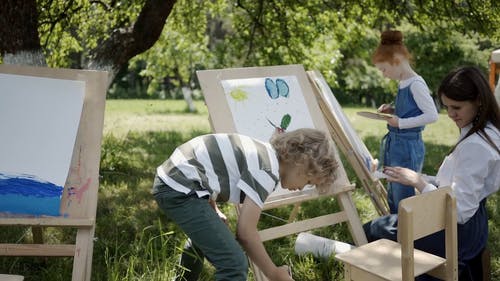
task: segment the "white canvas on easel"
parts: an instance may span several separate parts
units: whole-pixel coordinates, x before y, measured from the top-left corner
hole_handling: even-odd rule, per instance
[[[329,126],[332,136],[350,163],[361,182],[363,187],[369,196],[379,215],[385,215],[389,214],[386,189],[380,181],[371,170],[371,166],[374,161],[373,157],[355,131],[327,83],[322,75],[319,71],[308,71],[307,73],[313,87],[318,100],[319,105]]]
[[[0,139],[0,212],[20,213],[36,215],[59,215],[59,209],[60,201],[69,170],[82,110],[86,84],[81,81],[76,81],[6,74],[0,74],[0,129],[3,133]]]
[[[303,127],[313,127],[328,132],[327,126],[316,101],[305,71],[301,65],[258,67],[197,71],[197,73],[209,112],[210,119],[213,130],[218,133],[228,133],[233,132],[245,134],[267,141],[276,129],[280,129],[284,119],[288,120],[286,130],[291,130]],[[292,191],[281,189],[274,192],[269,196],[264,205],[264,210],[291,204],[299,204],[304,201],[317,199],[321,196],[335,196],[338,201],[342,211],[335,213],[299,221],[290,222],[284,225],[261,230],[259,232],[262,241],[265,241],[317,228],[336,224],[342,222],[347,222],[350,231],[354,242],[358,245],[366,243],[366,237],[362,229],[360,220],[351,198],[351,191],[354,187],[349,181],[339,158],[340,165],[337,174],[337,178],[326,193],[321,195],[313,187],[299,191]],[[279,91],[274,92],[274,84],[280,84],[289,90],[288,96]],[[258,269],[254,268],[256,280],[267,280]]]
[[[57,215],[27,214],[8,212],[0,212],[0,227],[19,226],[31,227],[33,231],[33,244],[13,243],[0,243],[0,256],[42,256],[73,257],[72,281],[90,281],[99,181],[99,171],[101,140],[104,117],[105,97],[108,77],[106,72],[11,65],[0,65],[0,74],[2,79],[2,99],[12,107],[8,116],[11,120],[2,120],[3,128],[15,123],[20,124],[19,128],[28,132],[8,132],[26,139],[26,145],[21,145],[17,150],[42,144],[49,147],[52,143],[60,145],[61,151],[53,151],[54,156],[60,157],[52,164],[49,156],[32,151],[34,159],[19,159],[20,164],[11,165],[2,161],[2,167],[10,173],[31,173],[55,185],[62,184],[63,188]],[[75,242],[66,244],[44,244],[42,227],[76,228]],[[24,170],[22,163],[30,160],[40,163],[44,161],[48,170],[37,169],[27,163],[28,170]],[[9,95],[18,95],[25,99],[24,103]],[[33,111],[24,115],[18,112],[27,108]],[[69,107],[66,109],[58,109],[54,102]],[[53,112],[49,113],[37,107],[52,108]],[[13,147],[12,141],[6,141],[1,145]],[[65,138],[62,143],[52,137]],[[38,198],[30,198],[32,203],[36,203]],[[8,156],[12,163],[18,160]],[[29,123],[28,119],[35,123],[33,127]],[[50,151],[52,148],[38,147]],[[31,107],[27,107],[26,103],[32,103]],[[12,153],[4,150],[4,154]]]

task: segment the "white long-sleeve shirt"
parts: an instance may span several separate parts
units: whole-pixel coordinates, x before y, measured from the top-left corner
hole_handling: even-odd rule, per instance
[[[451,186],[457,201],[457,219],[458,223],[463,224],[469,220],[475,213],[479,206],[480,202],[491,194],[498,191],[500,187],[500,154],[481,136],[476,133],[461,141],[453,152],[445,158],[435,178],[435,183],[439,186]],[[500,132],[492,124],[488,124],[485,130],[488,135],[495,145],[500,149]],[[437,189],[436,185],[428,183],[422,191],[422,193]],[[472,125],[469,125],[461,129],[460,140],[471,129]]]
[[[416,104],[422,112],[422,114],[414,117],[404,118],[400,118],[398,124],[399,128],[402,129],[412,128],[422,126],[437,121],[438,117],[438,113],[434,102],[430,94],[430,91],[425,81],[422,77],[417,75],[405,80],[402,80],[399,84],[399,88],[404,88],[410,86],[410,91]]]

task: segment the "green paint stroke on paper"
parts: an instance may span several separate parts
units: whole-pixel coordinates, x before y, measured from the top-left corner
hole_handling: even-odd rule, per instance
[[[287,114],[282,117],[280,127],[284,130],[286,130],[290,124],[291,122],[291,116],[288,114]]]
[[[230,94],[232,98],[236,101],[243,101],[247,99],[248,97],[248,93],[240,88],[236,88],[236,89],[231,90]]]

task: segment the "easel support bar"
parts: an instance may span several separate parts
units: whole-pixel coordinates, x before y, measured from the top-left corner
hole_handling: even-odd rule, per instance
[[[59,227],[60,226],[87,227],[92,227],[95,223],[95,219],[76,219],[59,217],[49,218],[6,218],[2,217],[0,221],[0,226],[13,226],[17,225],[22,226],[44,226],[48,227],[55,226]]]
[[[294,193],[293,198],[288,195],[283,197],[277,196],[270,198],[265,203],[263,210],[273,209],[279,207],[290,204],[293,204],[310,200],[317,199],[318,195],[317,191],[313,189],[303,191]],[[355,185],[344,185],[346,186],[332,188],[324,194],[318,194],[322,197],[327,196],[335,196],[342,193],[354,190]]]
[[[54,245],[42,244],[0,244],[0,256],[42,256],[67,257],[75,255],[75,245],[53,244]]]
[[[330,226],[342,222],[349,220],[345,212],[337,212],[337,213],[321,216],[309,219],[291,223],[284,225],[270,228],[259,231],[260,237],[262,241],[267,241],[297,233],[306,231],[317,228],[326,226]]]

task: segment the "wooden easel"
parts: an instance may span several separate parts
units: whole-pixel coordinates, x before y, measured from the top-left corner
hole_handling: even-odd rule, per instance
[[[332,137],[339,147],[351,165],[361,182],[363,187],[369,196],[379,215],[385,215],[389,214],[389,209],[387,201],[387,192],[381,181],[373,176],[369,168],[374,159],[362,141],[356,133],[341,108],[330,88],[322,75],[319,71],[307,71],[307,73],[312,85],[320,107],[328,125]]]
[[[295,203],[295,209],[290,216],[289,222],[285,225],[259,230],[261,241],[266,241],[313,229],[332,225],[343,222],[347,223],[354,242],[357,246],[367,243],[357,211],[352,200],[351,193],[354,187],[349,181],[339,158],[339,166],[337,179],[326,194],[318,194],[315,189],[309,189],[293,192],[281,190],[270,195],[264,204],[264,210],[271,209]],[[316,101],[305,71],[301,65],[256,67],[229,69],[198,71],[197,73],[209,112],[210,119],[213,130],[218,133],[240,132],[236,128],[226,96],[224,89],[221,82],[225,80],[244,79],[292,76],[298,80],[300,87],[299,91],[304,97],[305,102],[303,106],[308,108],[315,128],[329,131]],[[317,199],[323,196],[335,196],[341,209],[339,212],[299,221],[295,221],[295,213],[301,202]],[[263,273],[252,263],[255,279],[259,281],[267,280]],[[245,108],[240,108],[242,114],[248,114]]]
[[[4,243],[0,244],[0,256],[34,256],[73,257],[72,281],[89,281],[91,276],[91,270],[99,178],[100,149],[104,116],[105,96],[108,76],[106,72],[98,71],[87,71],[64,69],[57,69],[30,67],[13,65],[0,65],[0,73],[17,75],[80,81],[85,82],[85,91],[83,107],[72,157],[70,169],[62,197],[60,210],[61,216],[57,217],[34,217],[0,214],[0,226],[4,227],[13,226],[21,226],[32,227],[34,240],[32,244],[10,244]],[[46,244],[43,240],[43,231],[45,227],[77,228],[75,244]],[[73,193],[68,189],[73,188]],[[75,196],[75,190],[79,196]]]

